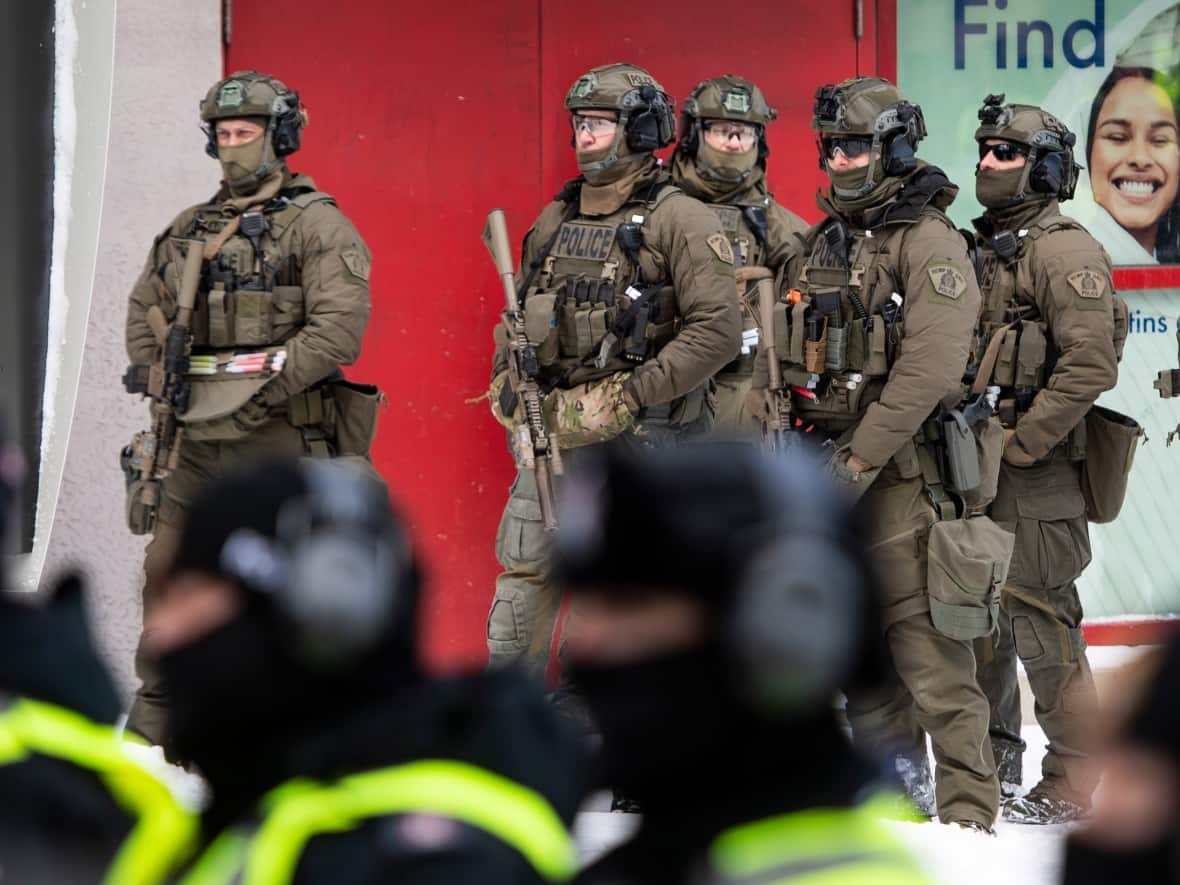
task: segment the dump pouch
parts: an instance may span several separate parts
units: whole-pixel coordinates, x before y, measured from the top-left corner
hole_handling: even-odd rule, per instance
[[[331,383],[331,417],[337,455],[367,457],[376,434],[380,408],[386,401],[386,397],[376,385],[359,383],[344,380]]]
[[[927,583],[932,622],[939,631],[950,638],[966,641],[992,634],[997,624],[1000,592],[1006,580],[1015,541],[1014,534],[1003,529],[985,515],[971,518],[939,521],[931,527],[929,538]]]
[[[1085,499],[1087,517],[1091,522],[1106,523],[1114,520],[1121,509],[1126,493],[1128,479],[1138,441],[1145,431],[1134,419],[1105,407],[1093,405],[1085,417],[1086,458],[1082,470],[1082,488]]]
[[[576,385],[568,389],[556,388],[545,397],[543,407],[550,432],[556,434],[558,449],[564,450],[607,441],[623,433],[635,423],[635,417],[627,407],[623,394],[623,386],[631,372],[616,372],[606,377]]]

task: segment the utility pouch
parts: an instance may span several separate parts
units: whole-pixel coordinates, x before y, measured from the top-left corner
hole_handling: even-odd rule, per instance
[[[226,318],[231,337],[231,343],[235,345],[252,346],[266,345],[272,343],[274,338],[273,315],[273,295],[270,291],[247,289],[240,289],[230,294],[227,299],[229,306]]]
[[[538,360],[541,365],[550,365],[557,361],[559,349],[559,336],[555,312],[557,291],[535,292],[527,298],[524,305],[525,323],[525,334],[528,341],[536,350]]]
[[[787,358],[789,349],[790,328],[788,320],[789,304],[781,301],[776,301],[773,307],[772,316],[772,327],[771,334],[776,353],[781,361]]]
[[[865,325],[865,342],[867,349],[864,355],[863,366],[861,370],[866,377],[883,377],[888,374],[889,368],[887,350],[887,340],[888,331],[883,317],[877,316],[871,316],[863,321]]]
[[[1085,500],[1087,517],[1091,522],[1106,523],[1115,519],[1121,509],[1126,493],[1128,479],[1139,439],[1144,433],[1143,429],[1134,419],[1108,408],[1094,405],[1085,416],[1086,456],[1082,470],[1082,489]]]
[[[1016,374],[1017,344],[1018,336],[1016,328],[1011,328],[1004,331],[1002,340],[992,376],[992,383],[1002,387],[1010,387],[1014,385]]]
[[[387,399],[376,385],[359,383],[343,380],[331,384],[331,407],[336,453],[341,456],[348,455],[367,457],[376,434],[380,408],[387,404]]]
[[[578,337],[577,332],[577,306],[574,296],[572,281],[567,281],[567,287],[558,300],[557,314],[559,349],[561,358],[573,358],[577,356]],[[526,304],[537,295],[530,293],[526,299]]]
[[[977,451],[979,475],[979,485],[974,491],[963,493],[964,504],[970,512],[980,512],[989,505],[996,497],[1003,450],[1003,425],[998,417],[994,416],[987,420],[976,424],[972,428]]]
[[[1015,542],[1015,535],[1001,528],[986,515],[969,518],[939,521],[930,528],[928,552],[927,580],[931,617],[936,629],[950,638],[966,641],[990,635],[997,626],[1000,591],[1005,583]]]
[[[980,465],[975,436],[960,411],[952,409],[940,418],[940,434],[944,445],[947,474],[943,479],[948,489],[961,495],[965,495],[977,491],[980,485]]]
[[[1018,388],[1041,388],[1041,371],[1045,363],[1046,349],[1046,341],[1044,331],[1040,324],[1027,320],[1021,322],[1015,367],[1014,386]]]

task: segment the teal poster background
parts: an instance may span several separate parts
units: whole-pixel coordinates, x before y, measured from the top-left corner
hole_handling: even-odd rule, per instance
[[[1064,121],[1078,135],[1077,158],[1085,165],[1085,138],[1095,94],[1121,54],[1142,43],[1144,31],[1161,31],[1156,54],[1180,66],[1180,52],[1170,28],[1180,28],[1179,0],[1069,0],[898,0],[898,83],[905,95],[923,108],[929,134],[917,150],[920,157],[943,168],[962,190],[948,212],[961,228],[982,212],[974,197],[974,169],[978,156],[973,134],[978,124],[977,111],[987,93],[1005,93],[1007,101],[1040,105]],[[1159,370],[1176,366],[1180,289],[1120,293],[1129,303],[1133,318],[1117,387],[1100,398],[1101,403],[1135,417],[1146,429],[1149,441],[1138,449],[1124,509],[1116,523],[1091,527],[1093,561],[1079,582],[1088,619],[1180,613],[1180,444],[1165,446],[1166,434],[1180,422],[1180,399],[1161,400],[1151,385]],[[1092,198],[1088,173],[1082,172],[1075,200],[1061,204],[1063,212],[1083,222],[1121,264],[1155,263]]]

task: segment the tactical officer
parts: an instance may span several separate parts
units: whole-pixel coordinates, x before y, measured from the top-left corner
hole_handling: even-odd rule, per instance
[[[806,882],[925,881],[913,861],[878,819],[894,809],[895,798],[873,792],[873,769],[848,747],[831,705],[838,685],[875,683],[885,659],[876,582],[857,543],[862,528],[812,462],[772,460],[753,447],[705,445],[640,456],[610,450],[589,470],[567,480],[554,572],[573,598],[566,648],[570,669],[603,736],[597,776],[639,801],[645,814],[637,835],[578,876],[583,883]],[[645,557],[619,557],[617,550],[644,538]]]
[[[129,756],[114,726],[121,710],[114,685],[92,642],[86,618],[81,581],[73,577],[63,580],[48,597],[34,604],[0,591],[0,797],[0,870],[5,881],[26,883],[111,882],[145,885],[163,881],[196,830],[194,819],[177,805],[167,788]],[[0,436],[0,538],[18,476],[19,452]]]
[[[944,213],[958,191],[941,170],[917,160],[913,151],[925,132],[922,113],[891,84],[879,78],[858,78],[818,89],[812,124],[831,188],[817,199],[826,217],[806,234],[803,251],[786,264],[782,297],[773,314],[784,389],[780,390],[801,437],[828,441],[829,469],[875,513],[865,542],[885,576],[885,628],[897,677],[884,692],[848,691],[848,712],[856,742],[881,752],[898,739],[897,717],[910,715],[912,694],[918,723],[934,736],[939,820],[985,830],[993,825],[998,803],[998,787],[987,735],[987,702],[976,683],[971,643],[937,621],[928,592],[928,547],[936,523],[954,521],[958,513],[941,474],[942,452],[928,442],[926,424],[942,401],[957,402],[980,298],[963,241]],[[924,736],[911,719],[903,730],[925,758]],[[955,605],[952,615],[978,625],[980,610],[962,611]],[[973,521],[967,536],[983,525]]]
[[[777,271],[797,242],[795,234],[804,232],[808,226],[793,213],[776,203],[766,184],[766,162],[769,152],[765,126],[778,116],[754,82],[729,74],[699,82],[684,104],[681,114],[681,135],[671,164],[672,180],[680,189],[713,207],[731,244],[737,266],[764,266]],[[758,418],[747,411],[746,404],[759,337],[754,287],[739,280],[737,293],[743,321],[741,354],[715,376],[718,430],[757,432],[760,428]]]
[[[581,176],[567,183],[534,224],[524,241],[519,288],[528,326],[542,333],[534,340],[546,402],[567,460],[580,454],[576,447],[598,441],[627,448],[665,445],[714,425],[708,379],[738,354],[741,320],[734,298],[734,252],[714,213],[674,185],[652,153],[674,141],[675,121],[671,100],[649,73],[631,64],[611,64],[591,70],[575,82],[564,99]],[[505,570],[499,577],[486,631],[492,667],[517,662],[544,671],[560,596],[547,577],[544,562],[548,546],[533,474],[522,468],[514,482],[497,537],[497,557]],[[509,427],[519,422],[514,392],[504,381],[502,351],[497,356],[492,409]]]
[[[158,506],[144,507],[141,483],[132,484],[128,510],[133,533],[154,535],[146,551],[144,601],[149,613],[160,576],[174,549],[181,517],[199,485],[239,461],[265,453],[328,455],[334,453],[365,454],[375,421],[375,401],[340,379],[339,367],[356,360],[368,317],[370,257],[363,240],[329,195],[319,192],[310,178],[290,172],[285,158],[297,150],[307,118],[296,93],[275,78],[243,70],[212,86],[201,105],[209,155],[221,162],[222,188],[207,202],[185,210],[156,238],[144,269],[131,292],[126,327],[127,347],[132,363],[158,371],[170,324],[177,318],[182,271],[189,248],[202,249],[203,259],[191,322],[191,357],[185,359],[187,402],[175,404],[181,427],[179,460],[164,481]],[[135,663],[142,682],[128,725],[156,743],[166,743],[162,719],[167,696],[140,643]],[[150,457],[141,440],[125,457],[140,462]],[[152,392],[150,383],[128,389]]]
[[[1087,736],[1096,710],[1096,695],[1081,629],[1082,609],[1075,582],[1091,558],[1085,500],[1080,481],[1085,448],[1083,419],[1100,394],[1112,388],[1118,379],[1111,261],[1101,245],[1076,222],[1060,214],[1059,201],[1072,198],[1078,170],[1071,151],[1076,138],[1057,118],[1034,106],[1003,103],[1003,96],[989,96],[979,114],[976,194],[986,213],[975,221],[980,286],[984,300],[976,362],[979,371],[1002,388],[999,414],[1006,430],[998,492],[990,511],[996,521],[1016,531],[1016,544],[1003,596],[998,637],[978,642],[979,681],[990,699],[992,744],[1004,784],[1021,785],[1023,749],[1016,658],[1021,658],[1036,702],[1037,719],[1049,741],[1041,780],[1028,795],[1005,802],[1004,818],[1033,824],[1074,820],[1087,810],[1098,773],[1087,755]]]
[[[213,801],[202,818],[203,849],[183,883],[230,883],[245,880],[280,883],[477,882],[534,883],[565,880],[573,873],[574,852],[568,829],[579,799],[576,745],[569,742],[561,719],[523,676],[513,671],[431,681],[420,670],[415,655],[418,572],[402,522],[392,514],[385,488],[351,459],[268,460],[213,481],[193,503],[146,637],[172,690],[169,726],[177,751],[195,763],[210,782]]]

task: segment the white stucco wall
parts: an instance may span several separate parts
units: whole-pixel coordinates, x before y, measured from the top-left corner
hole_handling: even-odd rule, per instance
[[[217,165],[204,154],[197,113],[198,101],[221,73],[220,0],[118,0],[115,28],[113,85],[110,104],[110,133],[92,289],[75,403],[52,527],[47,531],[42,586],[70,567],[78,567],[89,577],[90,597],[100,642],[125,693],[133,688],[132,659],[140,622],[141,559],[145,540],[132,537],[124,526],[124,482],[116,461],[119,449],[148,421],[147,405],[123,392],[121,378],[126,366],[123,329],[127,294],[141,268],[154,238],[180,209],[208,197],[217,186]],[[71,0],[84,23],[86,7],[108,6],[116,0]],[[103,35],[88,33],[84,25],[79,31],[80,51]],[[80,102],[85,100],[85,82],[76,84]]]

